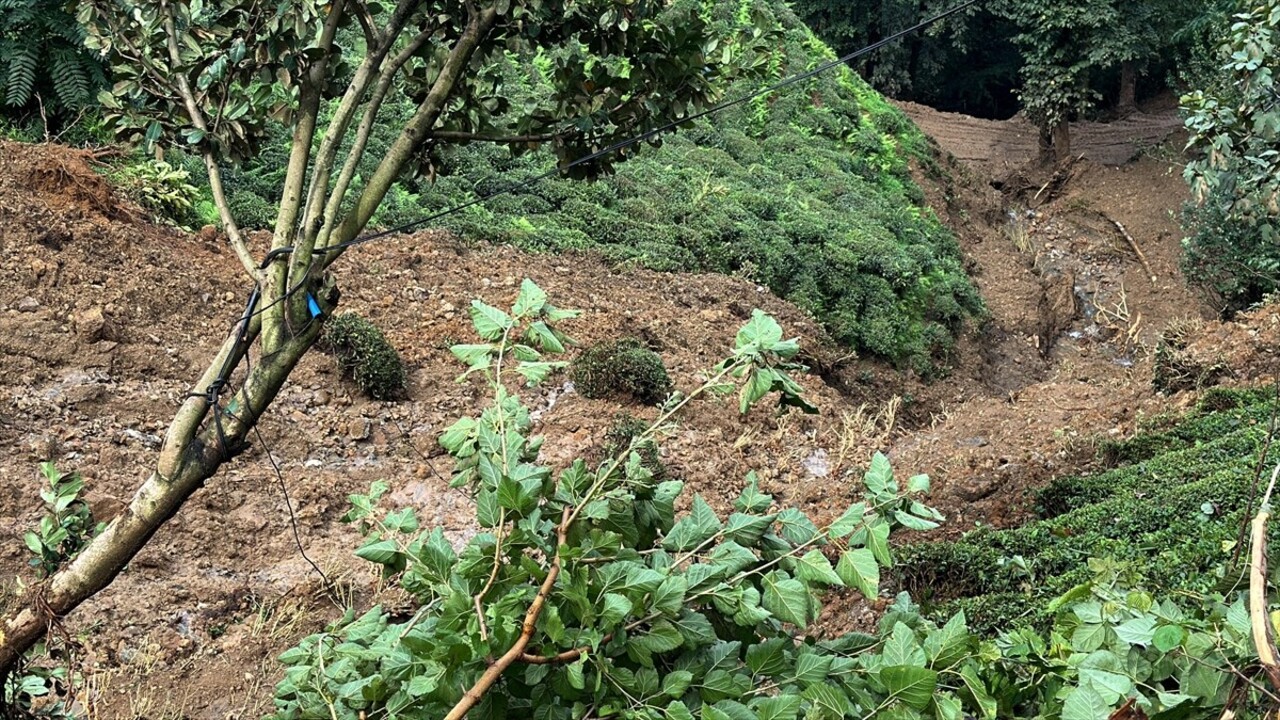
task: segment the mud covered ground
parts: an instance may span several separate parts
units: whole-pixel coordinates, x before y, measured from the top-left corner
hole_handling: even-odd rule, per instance
[[[531,256],[506,248],[480,247],[434,232],[359,247],[339,264],[344,308],[366,314],[384,330],[410,366],[410,398],[393,404],[363,400],[322,352],[308,355],[263,423],[265,442],[281,469],[306,551],[342,589],[331,598],[296,547],[285,502],[264,447],[256,445],[200,491],[112,586],[65,621],[78,642],[79,700],[92,718],[233,718],[257,716],[268,710],[277,654],[339,614],[339,605],[404,602],[350,554],[358,539],[339,522],[348,496],[380,478],[392,484],[392,502],[416,507],[425,524],[442,526],[458,542],[471,532],[469,500],[441,480],[450,470],[434,438],[442,428],[485,402],[479,384],[455,382],[460,369],[446,348],[471,339],[466,307],[472,298],[508,304],[526,275],[545,287],[556,304],[585,311],[564,329],[581,342],[639,336],[660,351],[679,387],[691,388],[702,369],[716,363],[753,307],[765,308],[808,349],[811,364],[827,369],[801,380],[821,415],[778,415],[764,408],[740,419],[732,403],[696,402],[663,448],[666,463],[715,506],[726,507],[750,469],[779,500],[825,517],[844,508],[866,457],[886,449],[900,472],[933,475],[935,503],[950,519],[936,535],[953,535],[980,523],[1008,526],[1028,517],[1029,491],[1056,474],[1091,468],[1097,439],[1132,433],[1141,418],[1185,405],[1194,393],[1160,396],[1151,390],[1151,349],[1169,322],[1180,321],[1199,337],[1236,339],[1222,362],[1242,365],[1239,374],[1263,375],[1245,325],[1219,325],[1177,272],[1177,208],[1186,192],[1172,163],[1147,156],[1119,168],[1082,159],[1060,177],[1020,167],[1004,173],[996,191],[984,171],[950,160],[950,183],[925,182],[934,208],[957,232],[992,317],[967,331],[951,376],[927,385],[880,363],[847,358],[805,314],[740,278],[614,270],[592,256]],[[91,507],[104,519],[119,511],[146,474],[167,421],[242,307],[248,285],[221,239],[154,226],[112,193],[82,152],[3,143],[0,147],[0,466],[0,565],[5,577],[21,572],[27,556],[20,534],[40,517],[37,464],[46,458],[85,475]],[[647,409],[581,398],[558,379],[531,395],[551,463],[563,463],[597,445],[620,411],[647,417]],[[864,624],[874,609],[852,597],[836,597],[823,618],[821,632]],[[1112,221],[1122,223],[1146,257],[1146,268]]]

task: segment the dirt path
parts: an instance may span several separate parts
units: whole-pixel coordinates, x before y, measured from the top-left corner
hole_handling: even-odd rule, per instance
[[[1019,168],[1035,160],[1039,151],[1039,135],[1035,126],[1020,116],[1004,121],[986,120],[956,113],[943,112],[915,103],[897,103],[921,129],[936,140],[941,148],[980,171],[995,175],[1008,168]],[[1149,107],[1126,118],[1110,122],[1077,122],[1071,124],[1072,153],[1104,165],[1122,165],[1134,159],[1143,148],[1159,145],[1183,128],[1177,110],[1166,101]]]

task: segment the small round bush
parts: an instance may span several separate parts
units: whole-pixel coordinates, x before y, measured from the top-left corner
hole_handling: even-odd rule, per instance
[[[325,344],[333,354],[346,375],[352,378],[363,394],[373,399],[386,400],[402,396],[406,388],[406,371],[399,355],[379,329],[366,319],[355,313],[345,313],[331,319],[326,326],[324,336]]]
[[[653,405],[661,403],[674,388],[661,357],[638,340],[629,339],[598,343],[587,348],[573,363],[570,373],[576,388],[584,397],[595,399],[610,397],[628,397],[642,404]]]

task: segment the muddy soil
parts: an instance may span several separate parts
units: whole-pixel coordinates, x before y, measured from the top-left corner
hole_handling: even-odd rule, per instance
[[[440,233],[422,233],[364,246],[341,263],[344,308],[364,313],[382,328],[410,365],[410,399],[395,403],[368,402],[341,378],[331,358],[317,351],[306,358],[262,424],[265,438],[202,489],[114,583],[65,622],[82,647],[75,661],[88,679],[78,697],[93,717],[240,718],[269,710],[275,655],[339,614],[338,605],[404,602],[351,553],[358,538],[340,522],[348,496],[383,478],[392,485],[392,502],[416,507],[425,524],[441,525],[456,543],[472,533],[470,500],[442,481],[449,469],[435,438],[444,426],[485,404],[480,385],[456,382],[460,369],[446,348],[471,337],[466,308],[472,298],[509,304],[522,276],[537,280],[559,305],[585,311],[565,329],[581,342],[638,336],[660,351],[679,387],[688,388],[722,355],[753,306],[769,310],[809,351],[811,364],[832,370],[801,379],[821,415],[776,414],[764,408],[740,419],[732,403],[696,402],[664,449],[664,461],[715,506],[726,507],[751,469],[780,501],[826,517],[844,508],[867,456],[887,450],[899,472],[932,474],[935,503],[950,519],[934,537],[951,536],[979,524],[1010,525],[1028,517],[1031,491],[1055,474],[1089,469],[1097,439],[1129,434],[1141,417],[1185,404],[1194,393],[1165,398],[1151,391],[1151,349],[1165,324],[1186,317],[1199,319],[1197,334],[1224,332],[1177,273],[1177,208],[1186,193],[1173,165],[1145,156],[1119,168],[1085,158],[1055,184],[1047,171],[1004,172],[1005,195],[993,189],[986,168],[948,159],[952,183],[925,183],[934,209],[956,232],[992,315],[962,340],[956,370],[947,378],[927,384],[874,361],[847,361],[812,318],[747,281],[719,276],[620,271],[589,255],[549,257],[473,245]],[[117,513],[146,474],[167,421],[242,307],[248,286],[233,257],[216,234],[192,235],[146,223],[142,212],[115,196],[81,152],[3,143],[0,147],[0,448],[0,568],[8,578],[26,563],[20,534],[40,517],[36,463],[48,459],[85,474],[90,503],[101,518]],[[651,417],[651,409],[581,398],[561,379],[530,395],[552,464],[562,464],[595,446],[620,412]],[[863,625],[875,610],[851,597],[838,597],[822,620],[825,633]],[[306,552],[343,590],[331,599],[296,546],[283,490],[287,489]],[[1144,254],[1145,266],[1112,221],[1121,223]],[[272,471],[270,458],[281,466],[285,489]]]

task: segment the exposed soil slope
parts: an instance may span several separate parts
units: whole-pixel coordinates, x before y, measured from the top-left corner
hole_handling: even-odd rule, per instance
[[[1025,517],[1025,491],[1057,473],[1089,466],[1093,437],[1129,433],[1140,414],[1170,407],[1151,391],[1149,349],[1169,319],[1205,313],[1176,272],[1178,230],[1172,213],[1185,192],[1165,164],[1147,158],[1120,169],[1085,162],[1035,199],[1043,179],[1030,172],[1012,198],[1001,197],[973,170],[954,162],[955,187],[932,189],[934,208],[956,229],[993,317],[965,341],[952,376],[927,385],[878,363],[844,359],[813,320],[753,284],[729,277],[615,271],[593,256],[539,256],[466,244],[435,232],[363,246],[340,269],[345,306],[378,322],[411,366],[409,401],[391,404],[365,401],[339,379],[331,358],[315,352],[305,360],[262,425],[266,439],[283,472],[307,552],[360,604],[402,601],[350,555],[357,538],[339,522],[348,495],[383,477],[393,485],[392,502],[415,506],[426,524],[442,524],[454,540],[471,533],[469,500],[440,479],[449,470],[434,437],[459,415],[477,411],[484,399],[478,384],[454,382],[460,369],[446,348],[471,337],[465,308],[472,298],[509,303],[522,276],[533,277],[559,305],[586,311],[565,330],[584,343],[631,334],[659,349],[679,386],[692,387],[698,370],[715,363],[752,307],[766,308],[808,349],[817,372],[802,381],[823,414],[777,416],[765,409],[739,420],[732,403],[698,402],[664,446],[666,461],[717,507],[734,497],[747,470],[757,470],[767,492],[822,515],[846,503],[845,490],[872,450],[888,449],[899,471],[935,475],[935,503],[952,518],[944,532],[957,533],[977,522],[1006,526]],[[39,517],[37,462],[50,458],[85,475],[93,507],[104,518],[117,511],[146,473],[163,427],[239,311],[248,286],[217,238],[192,236],[141,222],[141,213],[120,202],[77,151],[0,144],[0,445],[9,450],[0,466],[0,564],[6,576],[26,562],[19,534]],[[202,490],[114,584],[66,623],[84,646],[79,663],[93,677],[80,699],[102,717],[248,717],[265,710],[277,672],[273,656],[336,614],[294,544],[285,502],[263,448],[255,447]],[[561,463],[597,444],[619,411],[645,415],[645,409],[586,400],[556,381],[533,396],[551,463]],[[824,625],[832,631],[862,622],[866,605],[848,598],[832,604]],[[1121,221],[1143,249],[1155,283],[1109,220]],[[1005,211],[1012,202],[1020,227]]]

